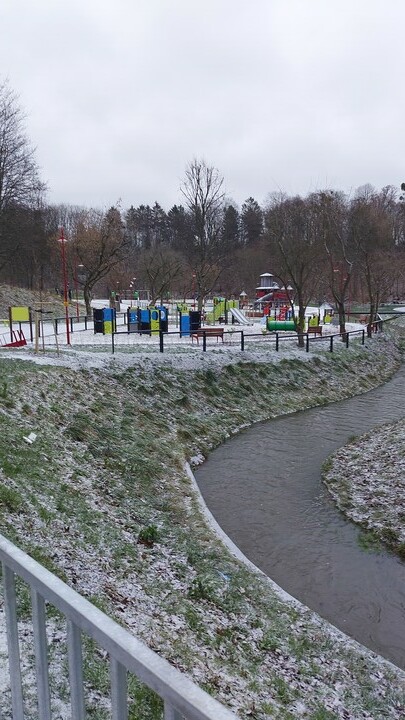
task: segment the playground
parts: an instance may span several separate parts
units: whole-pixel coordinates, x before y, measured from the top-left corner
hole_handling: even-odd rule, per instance
[[[111,352],[143,350],[147,352],[169,350],[183,352],[198,352],[209,349],[223,352],[235,350],[260,349],[264,346],[282,345],[297,346],[297,337],[292,320],[275,320],[270,316],[249,319],[239,308],[232,307],[226,310],[219,305],[218,312],[224,313],[217,317],[207,312],[204,323],[199,313],[184,306],[179,311],[178,306],[166,308],[136,308],[122,302],[120,312],[110,308],[106,300],[101,299],[93,302],[93,318],[78,317],[60,318],[49,318],[43,315],[38,318],[38,313],[30,322],[24,308],[10,308],[10,320],[0,324],[0,347],[12,349],[25,347],[36,352],[57,351],[73,348]],[[311,343],[321,337],[323,341],[338,333],[338,329],[327,316],[319,323],[318,308],[308,307],[307,312],[307,337],[311,336]],[[365,325],[358,322],[347,323],[347,332],[355,332],[364,329]],[[224,319],[220,324],[219,318]]]
[[[202,310],[198,309],[195,298],[167,301],[164,305],[152,304],[147,300],[140,300],[138,296],[131,299],[118,299],[114,292],[109,298],[93,299],[91,316],[86,316],[84,307],[78,301],[72,306],[66,304],[62,312],[55,309],[49,300],[31,306],[9,305],[7,318],[0,319],[0,348],[38,353],[57,352],[76,349],[116,354],[121,352],[198,353],[207,351],[221,353],[260,352],[264,350],[287,351],[297,349],[297,335],[289,293],[275,282],[272,273],[263,273],[255,292],[255,298],[249,302],[246,293],[242,292],[238,299],[215,296],[205,301]],[[366,329],[363,317],[348,317],[345,336],[340,337],[337,320],[331,305],[325,302],[305,309],[304,350],[323,349],[332,352],[344,343],[348,344],[350,337],[360,337],[363,343]]]

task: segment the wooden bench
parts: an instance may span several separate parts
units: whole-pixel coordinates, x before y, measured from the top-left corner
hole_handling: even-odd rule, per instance
[[[308,334],[320,335],[321,337],[322,333],[322,326],[313,326],[309,325],[307,330]]]
[[[212,327],[204,327],[199,329],[191,334],[193,343],[195,337],[197,339],[197,343],[199,343],[199,339],[204,337],[204,333],[206,338],[213,337],[217,337],[217,343],[220,337],[223,343],[224,336],[224,328]]]

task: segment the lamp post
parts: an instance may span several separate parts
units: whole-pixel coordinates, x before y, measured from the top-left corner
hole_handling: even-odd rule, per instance
[[[79,311],[79,307],[78,286],[78,268],[83,266],[82,264],[78,264],[78,258],[76,254],[75,258],[74,277],[75,292],[76,308],[76,313],[77,319],[78,321],[80,316]]]
[[[66,256],[65,243],[66,245],[66,239],[64,236],[64,230],[65,229],[61,228],[61,232],[59,240],[61,247],[62,270],[64,290],[64,304],[65,308],[66,328],[66,335],[67,345],[70,345],[69,313],[68,308],[69,304],[68,299],[68,281],[67,277]]]
[[[129,287],[130,297],[131,307],[132,305],[132,300],[135,299],[134,294],[134,285],[136,278],[137,277],[133,277],[130,282]]]
[[[196,273],[192,273],[192,287],[193,305],[193,306],[194,311],[196,306],[195,291],[196,277]]]

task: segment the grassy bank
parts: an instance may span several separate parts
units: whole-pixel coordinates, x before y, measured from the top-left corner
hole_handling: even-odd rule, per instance
[[[401,718],[404,674],[351,643],[309,611],[292,602],[230,555],[207,525],[183,466],[186,459],[206,457],[209,450],[245,424],[316,405],[325,404],[369,389],[389,378],[401,362],[396,342],[385,335],[332,354],[321,352],[293,358],[264,351],[260,362],[227,362],[226,355],[204,358],[204,368],[190,370],[138,358],[130,368],[121,369],[119,358],[93,370],[0,359],[0,531],[144,640],[149,645],[243,717],[305,718],[331,720],[335,718]],[[90,717],[102,718],[104,671],[87,665],[87,682],[97,688],[90,698]],[[54,672],[55,691],[65,697],[63,676]],[[159,709],[152,696],[148,698],[151,717],[158,717]],[[38,435],[32,446],[22,438],[32,431]],[[22,612],[27,612],[27,596],[21,591]]]
[[[400,558],[405,559],[405,483],[404,479],[405,463],[404,453],[405,439],[405,420],[387,425],[352,441],[329,458],[323,469],[323,479],[338,507],[352,520],[361,526],[365,531],[361,538],[362,544],[374,550],[381,549],[384,545],[397,554]]]

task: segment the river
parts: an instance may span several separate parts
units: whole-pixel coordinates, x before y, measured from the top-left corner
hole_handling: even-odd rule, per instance
[[[359,528],[339,512],[321,481],[321,467],[326,458],[355,435],[363,434],[382,424],[398,420],[405,416],[405,368],[402,368],[389,382],[365,394],[324,407],[310,409],[255,425],[229,440],[212,452],[207,460],[194,474],[207,505],[222,528],[246,556],[286,591],[355,639],[405,669],[405,563],[387,551],[375,552],[362,549],[358,542]]]

